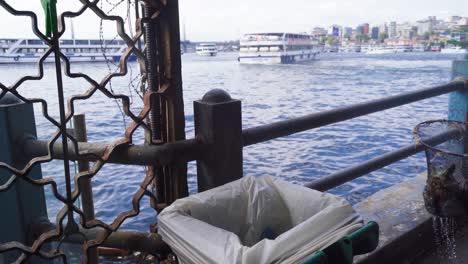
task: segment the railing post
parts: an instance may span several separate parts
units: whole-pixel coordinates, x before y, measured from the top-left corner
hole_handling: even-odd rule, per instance
[[[461,121],[465,121],[467,116],[468,110],[468,91],[457,91],[450,94],[449,104],[448,119],[451,120]],[[454,60],[452,64],[452,79],[454,80],[462,78],[468,79],[468,54],[466,54],[464,59]]]
[[[17,180],[9,190],[4,192],[0,192],[0,244],[15,241],[25,244],[31,243],[30,239],[32,224],[47,218],[47,213],[45,197],[43,187],[32,185],[18,178]],[[29,160],[25,160],[21,150],[21,142],[27,137],[36,137],[36,131],[33,107],[32,104],[24,103],[11,94],[6,94],[0,101],[0,161],[4,162],[18,169],[22,169],[27,164]],[[18,258],[18,252],[6,254],[0,254],[0,263],[12,263]],[[42,173],[40,165],[35,165],[27,176],[34,179],[42,179]],[[0,185],[5,184],[13,175],[5,169],[0,169]],[[30,263],[47,263],[33,256]]]
[[[241,108],[241,101],[232,99],[228,93],[219,89],[215,89],[205,94],[201,100],[194,102],[195,131],[197,138],[201,138],[205,143],[209,145],[209,149],[204,154],[202,159],[197,160],[198,191],[201,192],[241,178],[243,174],[242,161],[242,131]]]

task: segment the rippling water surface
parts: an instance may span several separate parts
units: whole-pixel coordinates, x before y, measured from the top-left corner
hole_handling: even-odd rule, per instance
[[[445,83],[449,81],[451,61],[457,57],[433,53],[377,55],[347,54],[322,54],[316,60],[302,64],[288,65],[238,65],[235,54],[221,54],[217,57],[207,58],[189,54],[183,55],[183,75],[187,138],[194,137],[192,101],[199,99],[210,89],[221,88],[229,92],[233,98],[242,100],[244,128],[317,112],[360,102]],[[244,153],[244,175],[272,175],[294,183],[303,184],[405,145],[412,143],[412,127],[426,119],[446,118],[448,96],[441,96],[393,109],[245,148]],[[122,211],[131,209],[131,199],[144,176],[144,168],[139,167],[107,164],[93,180],[94,194],[97,218],[109,223]],[[331,190],[354,203],[375,192],[411,177],[425,170],[424,156],[420,154]],[[124,124],[128,124],[128,120],[123,120],[120,108],[116,102],[97,92],[90,100],[76,102],[76,112],[86,112],[89,142],[106,142],[123,137]],[[26,82],[18,90],[27,97],[42,97],[49,101],[49,113],[58,119],[58,110],[54,65],[47,65],[44,78],[40,81]],[[117,92],[131,94],[133,99],[132,109],[136,112],[141,108],[141,101],[130,83],[137,75],[137,64],[131,64],[131,76],[115,79],[112,83],[112,89]],[[23,75],[36,73],[35,65],[0,65],[0,78],[6,84],[10,84]],[[148,205],[149,201],[142,200],[142,214],[125,222],[123,227],[144,230],[155,220],[155,215]],[[71,70],[85,72],[100,81],[110,70],[105,64],[74,64]],[[61,160],[43,165],[43,175],[55,177],[60,186],[60,192],[65,193]],[[40,139],[49,139],[54,131],[53,126],[42,116],[40,106],[35,106],[37,127]],[[66,97],[87,91],[89,85],[83,80],[64,79]],[[49,216],[52,220],[63,205],[52,197],[51,190],[47,189]],[[196,192],[195,166],[192,162],[189,166],[189,181],[191,194]],[[139,130],[135,137],[135,143],[143,143],[142,134]]]

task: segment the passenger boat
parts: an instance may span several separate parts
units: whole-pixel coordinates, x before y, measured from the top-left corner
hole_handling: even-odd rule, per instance
[[[317,41],[313,40],[312,36],[306,34],[284,33],[251,33],[243,36],[240,41],[239,62],[243,64],[274,64],[291,63],[309,60],[313,60],[317,54],[321,52],[321,46],[319,46]]]
[[[404,45],[395,45],[392,47],[396,53],[409,52],[413,51],[412,50],[412,46],[410,45],[402,44]]]
[[[64,55],[72,62],[82,62],[115,61],[119,61],[127,46],[124,41],[115,39],[111,40],[87,39],[60,39],[60,48]],[[49,47],[41,40],[37,39],[0,39],[0,64],[17,63],[34,63],[38,61],[40,57],[44,54]],[[54,62],[54,54],[50,54],[45,60],[45,62]],[[130,56],[129,60],[135,60],[136,56]]]
[[[197,54],[201,56],[216,56],[218,51],[217,48],[216,44],[212,43],[202,43],[196,46],[196,54]]]
[[[412,48],[412,52],[424,52],[426,51],[426,47],[423,45],[413,45]]]
[[[348,53],[361,52],[361,46],[357,45],[344,45],[346,46],[342,46],[339,48],[339,52],[342,53]]]
[[[451,46],[451,47],[442,48],[440,51],[441,53],[448,54],[462,54],[467,53],[467,50],[462,48],[459,46],[453,47],[455,46]]]
[[[373,47],[367,50],[366,54],[389,54],[396,53],[397,51],[394,47],[388,46],[373,46]]]
[[[430,51],[435,52],[440,52],[441,51],[441,47],[437,45],[434,45],[430,47]]]

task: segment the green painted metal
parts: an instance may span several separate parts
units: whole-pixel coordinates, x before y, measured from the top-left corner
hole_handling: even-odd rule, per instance
[[[365,225],[351,234],[346,236],[324,249],[316,252],[312,255],[304,260],[301,264],[352,264],[355,256],[371,252],[377,248],[379,239],[379,227],[377,223],[372,220]]]
[[[449,105],[448,119],[451,120],[461,121],[465,121],[468,111],[468,91],[457,91],[459,92],[454,92],[450,94]],[[465,55],[465,59],[454,60],[452,64],[452,79],[454,80],[462,78],[468,78],[468,55]]]
[[[48,37],[51,37],[54,30],[57,30],[57,17],[56,4],[56,0],[41,0],[41,3],[45,13],[45,21],[46,31],[45,35]]]
[[[3,215],[0,219],[0,243],[15,241],[21,242],[27,244],[30,224],[42,218],[47,218],[46,202],[44,192],[42,187],[32,185],[22,180],[18,180],[8,191],[0,193],[0,211]],[[36,132],[33,108],[31,104],[16,102],[10,96],[0,99],[0,161],[4,162],[16,168],[21,169],[29,162],[23,158],[20,143],[23,138],[27,136],[36,136]],[[0,169],[0,184],[5,184],[13,175],[5,169]],[[42,172],[40,166],[35,166],[28,175],[31,178],[38,179],[42,178]],[[14,253],[10,254],[4,254],[4,263],[16,260],[17,255]],[[30,263],[46,263],[34,257]]]

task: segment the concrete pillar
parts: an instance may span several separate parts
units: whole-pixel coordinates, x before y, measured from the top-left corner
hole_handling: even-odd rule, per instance
[[[32,223],[47,218],[46,202],[44,192],[42,187],[32,185],[20,179],[19,178],[7,192],[0,192],[0,244],[15,241],[27,244],[29,239],[28,235]],[[21,141],[26,137],[36,137],[36,131],[33,108],[32,104],[27,104],[22,102],[14,96],[10,94],[6,94],[0,101],[0,161],[19,169],[23,169],[29,160],[25,159],[21,152]],[[33,167],[28,176],[34,179],[42,179],[42,174],[40,164]],[[4,168],[0,168],[0,185],[5,184],[13,175]],[[4,263],[13,263],[18,256],[18,252],[14,253],[2,254]],[[32,258],[30,263],[46,263],[36,258]],[[0,255],[0,263],[3,262]]]
[[[468,112],[468,91],[459,91],[450,93],[448,118],[449,120],[464,121]],[[464,59],[454,60],[452,64],[452,80],[463,78],[468,79],[468,54],[466,54]]]
[[[242,134],[241,101],[232,99],[229,94],[224,91],[219,89],[215,89],[205,94],[202,100],[196,101],[194,103],[195,132],[197,137],[202,139],[210,146],[202,159],[197,161],[198,192],[201,192],[224,184],[241,178],[243,174],[242,161]]]

